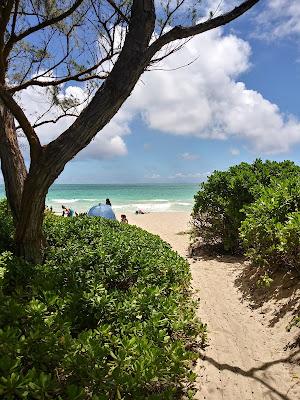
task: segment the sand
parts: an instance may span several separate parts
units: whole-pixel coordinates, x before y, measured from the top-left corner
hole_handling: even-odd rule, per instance
[[[195,259],[188,258],[192,273],[195,295],[201,298],[198,313],[202,321],[208,324],[209,344],[195,368],[198,375],[196,399],[222,400],[252,400],[269,399],[300,400],[300,349],[294,344],[295,334],[299,334],[299,330],[286,331],[286,327],[295,311],[299,310],[300,285],[291,285],[288,278],[285,288],[279,281],[279,286],[268,290],[257,290],[255,271],[246,261],[236,258],[203,257]],[[189,243],[189,235],[183,233],[189,230],[189,215],[185,213],[152,213],[143,215],[128,215],[129,222],[160,236],[184,257],[187,257],[187,250]]]

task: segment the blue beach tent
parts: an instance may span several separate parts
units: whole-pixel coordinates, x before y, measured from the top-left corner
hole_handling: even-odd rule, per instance
[[[103,204],[99,203],[101,204],[92,207],[88,212],[88,216],[99,217],[101,217],[109,219],[116,220],[116,217],[110,205]]]

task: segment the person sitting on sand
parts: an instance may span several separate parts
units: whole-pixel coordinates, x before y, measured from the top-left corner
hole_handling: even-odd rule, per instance
[[[106,205],[112,206],[111,205],[111,203],[109,198],[107,198],[106,201]]]
[[[145,212],[140,209],[135,212],[137,214],[145,214]]]
[[[125,214],[122,214],[121,217],[121,223],[127,223],[128,225],[128,220]]]

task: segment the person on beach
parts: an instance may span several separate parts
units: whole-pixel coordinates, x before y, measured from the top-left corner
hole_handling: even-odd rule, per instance
[[[66,206],[62,205],[63,213],[62,211],[62,216],[71,217],[73,217],[74,213],[74,210],[70,208],[64,207]]]
[[[145,212],[140,209],[135,212],[137,214],[145,214]]]
[[[125,223],[128,224],[128,220],[125,214],[122,214],[121,217],[121,223]]]
[[[112,206],[111,205],[111,203],[109,198],[107,198],[106,201],[106,205]]]

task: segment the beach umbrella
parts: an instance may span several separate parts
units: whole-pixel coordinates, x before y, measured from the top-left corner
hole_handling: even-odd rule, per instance
[[[110,205],[103,204],[99,203],[101,204],[92,207],[88,212],[88,216],[101,217],[109,219],[116,220],[116,217]]]

